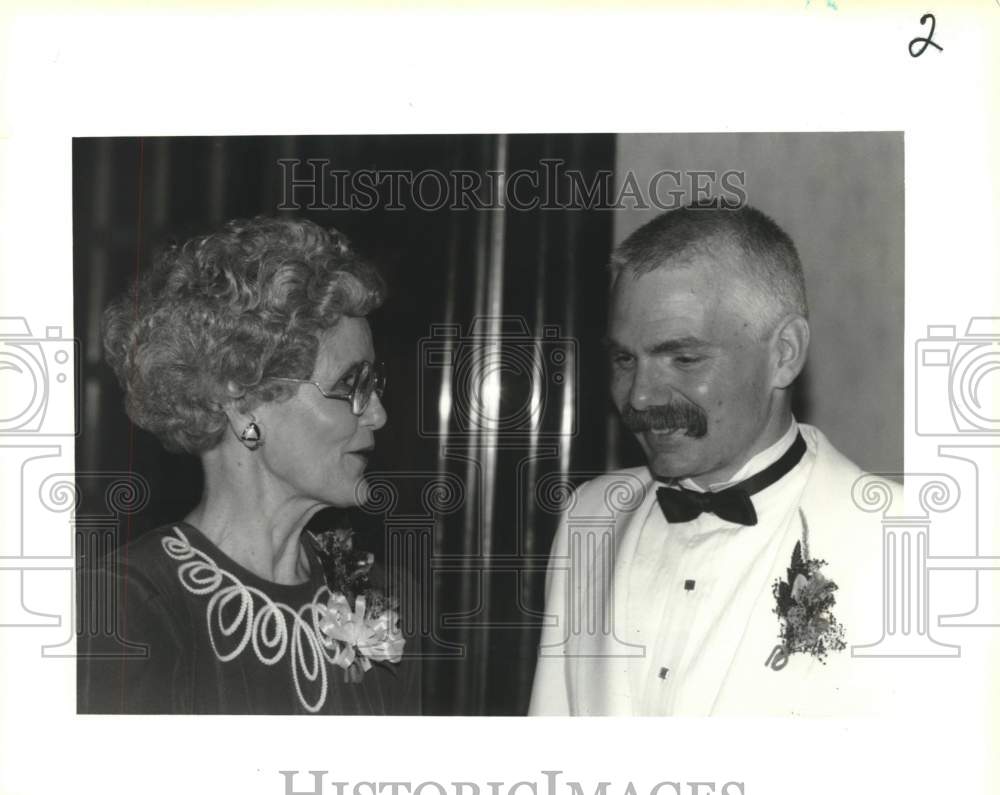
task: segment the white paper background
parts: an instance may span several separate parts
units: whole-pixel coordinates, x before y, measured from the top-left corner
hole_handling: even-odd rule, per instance
[[[843,0],[837,13],[817,2],[786,14],[536,14],[525,17],[446,11],[357,16],[282,15],[118,14],[22,18],[6,31],[0,210],[0,315],[25,316],[36,335],[55,324],[72,333],[70,137],[108,135],[399,133],[403,132],[904,130],[906,158],[906,336],[908,352],[931,324],[956,325],[961,335],[970,316],[1000,315],[997,283],[995,110],[998,9],[977,16],[941,9],[934,38],[945,48],[913,59],[906,50],[910,39],[925,34],[918,9],[863,14]],[[955,688],[981,694],[983,710],[961,725],[941,725],[934,712],[908,722],[462,719],[114,718],[75,716],[75,660],[42,658],[41,647],[69,637],[69,580],[63,571],[28,576],[30,605],[64,617],[62,628],[0,628],[0,792],[285,792],[279,769],[330,770],[328,781],[491,781],[542,780],[541,770],[560,770],[590,791],[603,779],[617,795],[632,780],[640,794],[658,781],[743,781],[746,793],[988,792],[987,760],[995,753],[997,690],[988,677],[1000,630],[985,628],[947,636],[963,644],[963,672]],[[5,556],[34,495],[21,495],[19,470],[5,463],[0,482]],[[907,353],[907,471],[936,472],[936,441],[913,434],[914,357]],[[66,515],[41,512],[29,532],[51,536],[69,532]],[[62,448],[52,471],[72,464],[72,438],[49,440]],[[304,772],[296,784],[312,791]]]

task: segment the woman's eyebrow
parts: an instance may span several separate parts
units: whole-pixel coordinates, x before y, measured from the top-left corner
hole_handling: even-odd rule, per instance
[[[348,363],[340,367],[335,368],[332,375],[328,376],[328,380],[335,382],[340,380],[358,369],[362,365],[365,360],[359,359]]]

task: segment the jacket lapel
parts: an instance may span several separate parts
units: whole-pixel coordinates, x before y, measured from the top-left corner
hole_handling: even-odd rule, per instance
[[[850,649],[829,653],[825,664],[809,654],[791,654],[783,664],[778,656],[767,662],[779,639],[780,619],[773,611],[775,603],[771,589],[776,579],[784,579],[795,545],[803,535],[799,511],[795,510],[777,551],[770,575],[761,591],[729,676],[725,680],[712,711],[728,715],[791,715],[832,714],[842,711],[837,708],[852,674],[849,669]],[[856,519],[849,489],[860,471],[836,452],[816,429],[801,424],[806,439],[817,454],[798,505],[808,522],[810,555],[830,562],[824,573],[838,583],[840,590],[833,614],[844,623],[850,646],[853,621],[850,599],[855,586],[849,574],[858,551],[851,549],[845,532]]]
[[[797,654],[784,658],[774,650],[780,646],[780,619],[774,612],[773,584],[776,580],[785,579],[794,547],[801,537],[798,511],[794,511],[782,530],[771,554],[769,573],[757,592],[744,632],[732,653],[730,671],[719,679],[720,686],[716,692],[714,701],[704,714],[749,715],[784,715],[794,714],[803,684],[813,668],[814,658]]]

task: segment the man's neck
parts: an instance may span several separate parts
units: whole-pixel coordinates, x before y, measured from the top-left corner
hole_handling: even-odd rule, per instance
[[[684,487],[704,491],[720,489],[752,476],[778,458],[784,450],[775,450],[775,456],[768,455],[766,460],[761,460],[759,464],[747,469],[747,465],[763,453],[782,442],[787,442],[782,447],[787,448],[794,439],[794,435],[790,435],[795,424],[794,418],[789,411],[785,411],[778,417],[772,419],[757,440],[737,462],[721,470],[694,477],[678,479],[678,484]]]

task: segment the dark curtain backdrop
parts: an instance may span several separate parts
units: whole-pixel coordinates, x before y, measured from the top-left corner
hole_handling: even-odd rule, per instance
[[[426,710],[442,714],[523,714],[527,707],[543,602],[544,569],[564,485],[584,479],[622,458],[610,414],[602,346],[607,294],[604,267],[611,243],[611,211],[598,209],[424,209],[409,202],[400,208],[279,210],[287,184],[279,161],[319,159],[346,173],[364,169],[420,171],[538,171],[542,159],[559,159],[586,178],[613,167],[615,141],[611,135],[499,135],[495,136],[374,136],[76,139],[73,150],[75,327],[82,346],[77,529],[85,535],[79,548],[95,554],[188,513],[201,489],[200,463],[193,457],[165,453],[154,438],[131,425],[124,413],[121,390],[101,356],[101,311],[166,242],[210,231],[227,218],[288,213],[342,230],[382,270],[391,288],[388,302],[372,319],[378,354],[388,365],[387,426],[379,434],[372,464],[373,502],[363,511],[321,513],[314,525],[349,523],[360,531],[358,545],[412,571],[419,585],[403,598],[404,619],[424,632]],[[299,190],[290,198],[307,205],[308,191]],[[132,482],[132,490],[119,488],[123,477]]]

